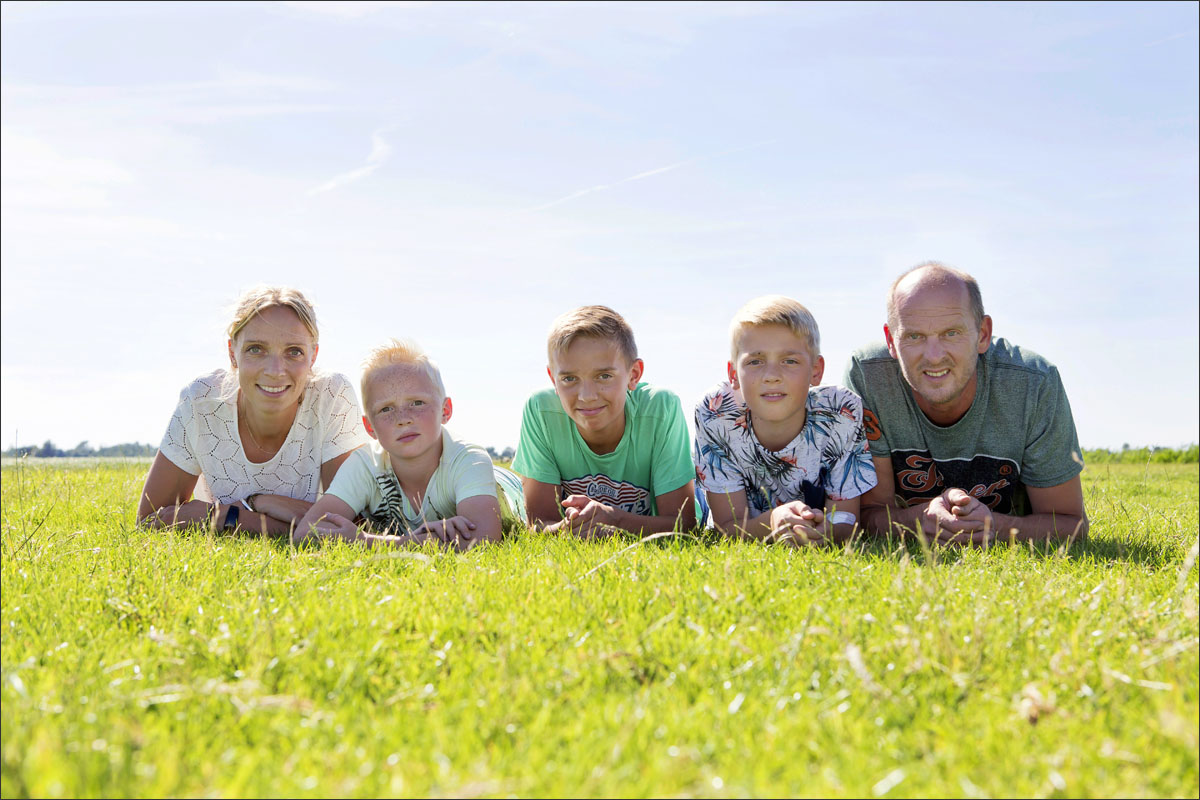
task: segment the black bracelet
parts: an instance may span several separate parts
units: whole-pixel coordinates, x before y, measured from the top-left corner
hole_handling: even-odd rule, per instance
[[[237,504],[230,504],[222,526],[222,530],[231,530],[237,527],[239,515],[239,508]]]

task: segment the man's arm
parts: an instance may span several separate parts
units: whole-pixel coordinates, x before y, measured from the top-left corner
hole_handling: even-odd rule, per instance
[[[918,529],[929,538],[943,544],[986,544],[995,539],[1023,542],[1044,542],[1059,539],[1086,537],[1089,525],[1084,507],[1081,482],[1078,476],[1053,487],[1026,487],[1033,513],[1025,516],[994,514],[986,505],[960,488],[950,488],[934,499],[903,508],[896,505],[894,474],[890,459],[873,457],[878,482],[876,487],[862,497],[863,523],[868,532],[881,536],[894,532],[901,536],[915,536]]]

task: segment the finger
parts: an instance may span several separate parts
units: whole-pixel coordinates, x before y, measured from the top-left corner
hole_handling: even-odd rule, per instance
[[[570,495],[561,501],[561,505],[565,508],[581,508],[594,501],[584,495]]]

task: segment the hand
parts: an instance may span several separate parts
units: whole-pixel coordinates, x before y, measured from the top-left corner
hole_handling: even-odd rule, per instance
[[[355,541],[361,538],[361,534],[353,521],[335,513],[330,512],[323,515],[312,524],[309,531],[295,531],[294,541],[309,537],[341,539],[347,541]]]
[[[208,525],[213,509],[213,504],[203,501],[194,499],[178,505],[169,505],[161,507],[146,519],[146,523],[155,528],[163,528],[182,527],[190,525]]]
[[[936,541],[943,544],[986,544],[994,538],[994,520],[991,510],[981,501],[958,488],[950,488],[929,502],[921,521],[926,533],[933,533]]]
[[[415,542],[422,543],[429,537],[444,544],[457,545],[470,542],[477,525],[463,515],[457,516],[425,523],[412,531],[411,535]]]
[[[623,531],[622,512],[614,507],[600,502],[583,495],[571,495],[562,501],[565,512],[564,526],[577,536],[584,539],[607,538]]]
[[[825,519],[824,510],[807,506],[803,501],[793,501],[781,505],[772,510],[770,518],[771,529],[770,540],[786,542],[795,546],[810,544],[823,544],[825,540],[824,523]]]

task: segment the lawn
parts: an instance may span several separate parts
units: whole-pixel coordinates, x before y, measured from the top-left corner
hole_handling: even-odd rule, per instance
[[[2,468],[2,796],[242,796],[513,795],[1196,796],[1198,792],[1198,465],[1097,465],[1083,473],[1093,532],[1088,542],[1042,554],[1023,547],[934,551],[893,543],[801,550],[684,538],[589,543],[531,534],[465,554],[370,551],[342,544],[296,550],[277,543],[196,533],[145,532],[133,526],[133,509],[146,464],[94,461],[82,466],[20,462]]]

